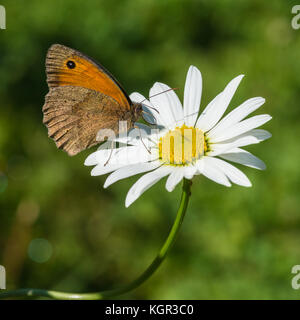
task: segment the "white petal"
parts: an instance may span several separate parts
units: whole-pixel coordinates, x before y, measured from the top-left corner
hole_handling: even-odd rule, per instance
[[[240,147],[253,144],[256,144],[269,138],[272,136],[268,131],[261,129],[253,129],[241,135],[239,135],[231,139],[226,140],[220,143],[213,143],[210,145],[213,150],[213,151],[218,150],[222,147],[224,151],[224,145],[229,145],[232,147]]]
[[[208,156],[217,156],[235,148],[237,146],[233,143],[217,143],[213,144],[210,144],[210,151],[209,151],[205,154]]]
[[[211,119],[210,118],[211,114],[211,110],[214,110],[218,105],[222,99],[222,96],[223,92],[221,92],[209,103],[199,117],[197,121],[195,126],[200,129],[204,132],[208,131],[211,126],[210,123]]]
[[[103,164],[95,166],[91,171],[91,176],[98,176],[106,174],[116,170],[123,166],[122,165],[114,164],[110,164],[108,163],[105,167]]]
[[[128,146],[115,149],[111,150],[112,149],[99,150],[95,152],[88,156],[88,157],[85,161],[85,165],[89,166],[92,165],[104,166],[104,164],[111,165],[115,165],[122,166],[135,163],[150,161],[155,159],[156,155],[150,154],[144,146],[140,142],[140,146]]]
[[[130,94],[130,98],[132,102],[141,103],[143,101],[145,101],[147,105],[147,99],[141,94],[137,92],[134,92]],[[148,102],[151,107],[149,100]]]
[[[271,133],[263,129],[253,129],[246,133],[232,139],[234,139],[241,138],[245,136],[251,135],[251,136],[256,138],[258,142],[260,142],[268,139],[273,136],[272,135]]]
[[[260,129],[254,129],[236,137],[222,142],[216,143],[210,143],[210,147],[211,151],[207,152],[208,157],[209,156],[216,156],[220,155],[224,153],[230,153],[232,149],[238,148],[242,146],[248,146],[246,145],[256,144],[262,141],[271,137],[271,134],[267,131]]]
[[[119,169],[110,174],[106,180],[104,186],[104,188],[106,188],[117,181],[142,173],[155,169],[161,165],[162,164],[158,161],[153,161],[155,162],[140,163],[126,166]]]
[[[153,129],[146,125],[142,123],[136,122],[135,124],[135,128],[133,128],[127,132],[118,136],[114,139],[114,142],[117,142],[122,144],[129,145],[139,146],[143,145],[144,147],[147,146],[148,150],[154,144],[156,145],[158,141],[160,132],[159,129]],[[110,149],[109,144],[108,147]]]
[[[239,148],[236,148],[229,151],[231,152],[223,154],[219,157],[222,157],[223,159],[238,163],[243,165],[261,170],[265,170],[266,166],[264,162],[249,152],[245,150]]]
[[[148,189],[162,178],[167,175],[171,173],[174,169],[172,167],[162,166],[155,170],[142,176],[130,189],[126,197],[125,206],[127,207],[133,203],[138,197]]]
[[[227,108],[239,84],[243,77],[243,75],[240,75],[232,80],[220,94],[208,105],[200,116],[195,126],[205,132],[211,129],[220,119],[223,115]]]
[[[90,166],[100,164],[98,163],[104,164],[108,159],[110,155],[111,149],[103,149],[99,150],[96,150],[98,151],[94,152],[87,157],[84,163],[85,166]],[[112,154],[113,156],[116,149],[114,149]],[[107,146],[109,146],[108,143]]]
[[[215,182],[226,186],[230,188],[231,184],[225,174],[210,162],[211,158],[207,157],[202,158],[204,159],[199,160],[196,164],[200,173],[207,177],[209,179],[215,181]]]
[[[177,126],[181,126],[184,122],[183,115],[183,111],[182,106],[179,99],[174,91],[168,86],[162,83],[156,82],[150,90],[150,100],[152,105],[158,110],[159,114],[156,116],[157,120],[157,124],[161,125],[167,128],[173,129]]]
[[[197,171],[197,167],[193,165],[189,165],[189,166],[184,167],[184,177],[187,179],[192,179],[194,175],[195,175]]]
[[[217,124],[213,129],[209,131],[208,136],[208,137],[213,138],[220,134],[228,128],[242,120],[251,113],[258,109],[265,101],[265,99],[260,97],[257,97],[249,99],[232,111]]]
[[[220,170],[234,183],[242,186],[249,187],[251,186],[251,183],[245,174],[241,171],[227,162],[217,158],[210,157],[206,157],[207,161],[209,160],[209,163],[213,166],[214,166]]]
[[[213,143],[224,141],[230,139],[247,132],[264,124],[273,118],[270,115],[264,114],[262,115],[255,116],[237,123],[223,132],[222,134],[218,135],[212,139],[211,139]]]
[[[147,147],[148,150],[152,145],[153,147],[153,140],[151,134],[151,128],[145,124],[136,122],[135,124],[135,128],[130,130],[127,134],[128,139],[128,144],[133,144],[137,146],[141,146],[142,145]]]
[[[184,95],[184,121],[187,126],[194,126],[199,112],[201,98],[202,90],[202,77],[200,72],[195,66],[190,66],[187,75],[185,84]]]
[[[183,179],[183,168],[173,168],[175,169],[169,176],[166,183],[166,187],[167,191],[172,192],[180,181]]]

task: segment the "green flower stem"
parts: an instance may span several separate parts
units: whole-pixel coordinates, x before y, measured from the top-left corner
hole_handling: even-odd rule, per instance
[[[179,208],[174,223],[166,240],[156,257],[146,270],[136,279],[132,282],[128,284],[112,290],[93,293],[85,293],[81,294],[60,292],[40,289],[22,289],[10,291],[5,291],[0,293],[0,298],[29,297],[43,297],[55,299],[72,300],[98,300],[110,298],[126,293],[138,287],[146,281],[158,268],[166,257],[176,238],[179,230],[184,218],[190,196],[191,180],[184,179],[181,199]]]

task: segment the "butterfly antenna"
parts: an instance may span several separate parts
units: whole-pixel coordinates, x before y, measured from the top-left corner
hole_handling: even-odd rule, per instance
[[[167,92],[172,91],[178,90],[180,88],[170,88],[166,90],[153,95],[148,98],[150,98],[154,97]],[[146,100],[145,98],[143,101]]]
[[[110,154],[107,161],[105,162],[104,166],[106,166],[109,162],[111,158],[113,150],[113,143],[115,142],[111,141],[111,147]]]

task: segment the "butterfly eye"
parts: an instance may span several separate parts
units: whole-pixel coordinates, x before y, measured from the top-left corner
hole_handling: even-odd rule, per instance
[[[69,62],[68,60],[66,64],[69,69],[74,69],[76,66],[75,62],[71,60],[69,60]]]

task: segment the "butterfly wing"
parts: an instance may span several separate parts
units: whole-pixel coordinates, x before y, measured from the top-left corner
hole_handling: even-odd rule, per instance
[[[43,111],[44,116],[43,121],[48,128],[48,133],[49,137],[53,138],[58,148],[65,150],[71,156],[75,155],[81,151],[100,143],[95,139],[99,130],[109,129],[116,133],[118,132],[118,119],[122,118],[123,114],[120,110],[119,104],[112,98],[97,91],[80,87],[68,86],[62,86],[51,89],[46,96]]]
[[[127,118],[131,113],[131,101],[119,83],[101,66],[88,57],[77,51],[61,45],[55,44],[49,49],[46,60],[46,66],[47,80],[49,87],[49,92],[46,96],[43,111],[44,116],[43,121],[48,128],[48,135],[53,138],[58,148],[65,150],[69,155],[73,155],[100,142],[95,140],[99,129],[112,129],[116,134],[118,131],[118,121]]]
[[[49,88],[61,86],[77,86],[98,91],[115,99],[120,105],[122,107],[126,109],[130,109],[131,101],[125,91],[116,79],[102,66],[87,56],[78,51],[59,44],[55,44],[50,47],[47,54],[46,63],[47,80]]]

